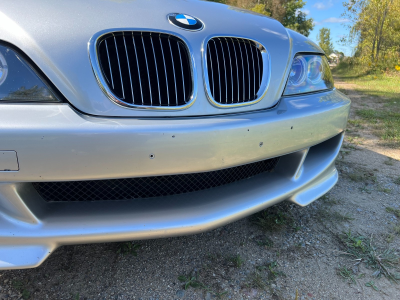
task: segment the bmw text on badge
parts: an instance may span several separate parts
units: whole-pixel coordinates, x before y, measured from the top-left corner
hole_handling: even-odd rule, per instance
[[[178,13],[173,13],[168,15],[168,19],[170,23],[180,28],[187,30],[194,31],[198,31],[202,29],[203,29],[203,23],[198,19],[190,15]]]

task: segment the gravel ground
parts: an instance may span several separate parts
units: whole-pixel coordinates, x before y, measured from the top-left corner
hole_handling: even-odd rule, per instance
[[[352,257],[344,256],[343,252],[348,251],[341,238],[344,232],[372,239],[373,251],[378,262],[384,263],[385,250],[393,249],[394,267],[390,272],[396,273],[397,254],[400,244],[400,239],[395,226],[400,223],[395,212],[388,212],[387,208],[400,209],[400,185],[394,182],[400,175],[400,150],[381,147],[374,136],[366,128],[357,130],[363,141],[357,145],[346,142],[342,150],[337,163],[341,178],[335,188],[324,197],[304,209],[285,202],[267,210],[264,215],[253,216],[206,233],[190,236],[155,240],[137,241],[133,243],[116,243],[70,246],[61,247],[39,268],[26,270],[0,271],[0,299],[221,299],[400,299],[399,285],[376,272],[373,265],[368,266]],[[338,81],[337,85],[346,91],[353,100],[353,110],[360,104],[374,106],[373,100],[353,92],[350,86]],[[277,225],[265,230],[256,223],[257,217]],[[363,245],[354,240],[353,246],[358,250]],[[340,272],[344,266],[349,271],[347,276]]]

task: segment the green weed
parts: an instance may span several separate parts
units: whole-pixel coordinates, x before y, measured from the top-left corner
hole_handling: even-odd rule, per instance
[[[386,211],[393,214],[397,217],[400,218],[400,210],[398,209],[397,209],[390,207],[386,207]]]
[[[274,243],[270,238],[266,237],[265,238],[264,240],[257,241],[257,244],[260,246],[268,248],[273,247]]]
[[[288,212],[281,209],[282,206],[274,206],[269,208],[254,215],[252,219],[254,224],[258,225],[262,230],[267,231],[277,231],[282,229],[287,226],[290,226],[294,227],[294,221],[292,217]]]
[[[142,246],[138,244],[134,244],[133,242],[122,242],[124,243],[120,243],[117,252],[119,254],[123,254],[123,255],[127,254],[131,254],[132,255],[137,256],[137,250]]]
[[[12,287],[21,293],[23,299],[29,299],[31,295],[29,291],[26,289],[25,284],[21,281],[16,280],[12,282]]]
[[[229,262],[235,266],[236,268],[240,268],[243,265],[244,261],[240,256],[241,255],[236,255],[234,256],[228,257],[228,262]]]
[[[374,276],[379,277],[382,275],[389,279],[395,281],[397,284],[398,278],[397,274],[392,273],[391,269],[395,268],[399,263],[399,257],[393,249],[379,249],[374,245],[372,243],[372,239],[359,234],[353,234],[350,230],[339,236],[339,237],[346,250],[343,254],[354,258],[360,263],[364,263],[366,267],[375,270],[373,274]]]
[[[350,283],[356,284],[356,280],[354,275],[353,275],[352,271],[348,270],[347,268],[343,266],[344,267],[339,267],[337,270],[337,274],[342,277],[347,281]]]

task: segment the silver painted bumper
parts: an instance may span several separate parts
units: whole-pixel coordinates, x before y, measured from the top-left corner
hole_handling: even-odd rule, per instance
[[[25,268],[38,266],[59,245],[154,238],[197,233],[220,226],[251,214],[283,200],[290,200],[300,205],[307,205],[328,191],[337,182],[337,172],[334,166],[334,161],[341,145],[349,111],[350,101],[338,91],[297,97],[283,98],[275,108],[269,110],[243,114],[196,118],[164,119],[134,119],[100,118],[81,115],[66,105],[5,105],[0,108],[0,151],[16,151],[18,158],[18,171],[0,171],[0,269]],[[30,182],[123,178],[209,171],[253,162],[281,155],[281,159],[274,173],[262,174],[238,183],[189,194],[141,201],[86,203],[45,203],[33,188]]]

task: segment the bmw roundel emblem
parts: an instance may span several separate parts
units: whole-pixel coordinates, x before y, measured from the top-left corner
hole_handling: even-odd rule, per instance
[[[190,15],[181,13],[173,13],[168,15],[168,19],[170,23],[176,26],[186,30],[197,31],[203,29],[203,23],[198,19]]]

